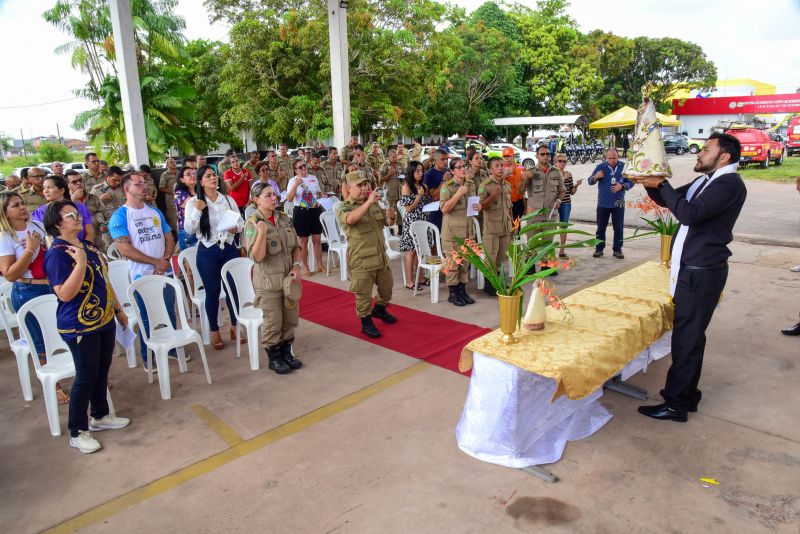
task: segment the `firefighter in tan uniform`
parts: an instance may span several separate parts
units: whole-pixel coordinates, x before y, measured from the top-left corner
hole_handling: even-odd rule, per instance
[[[245,246],[249,257],[254,261],[252,280],[255,293],[254,305],[263,311],[262,343],[269,357],[269,368],[279,374],[284,374],[301,367],[302,363],[293,356],[292,347],[294,333],[299,321],[299,312],[296,303],[285,297],[284,283],[299,283],[301,278],[301,250],[297,236],[288,215],[276,209],[278,193],[268,183],[258,182],[252,186],[251,197],[257,208],[244,227]]]
[[[386,197],[390,207],[395,207],[401,196],[401,178],[404,174],[406,169],[399,162],[396,150],[392,149],[388,151],[388,158],[381,167],[379,173],[379,185],[386,188]]]
[[[317,176],[324,193],[333,193],[336,197],[341,198],[341,183],[343,171],[343,167],[338,158],[338,150],[334,147],[330,147],[328,159],[320,164],[320,172]]]
[[[550,165],[550,151],[545,145],[537,148],[537,164],[520,183],[519,193],[523,194],[527,189],[527,213],[532,213],[544,209],[545,212],[530,219],[529,223],[547,222],[552,212],[558,223],[558,208],[565,194],[566,190],[561,172],[555,167]],[[551,242],[555,236],[550,236],[547,240]],[[557,276],[557,271],[552,274]]]
[[[351,274],[351,284],[350,289],[356,296],[356,311],[361,321],[363,333],[372,338],[379,338],[381,334],[372,321],[373,316],[388,324],[395,323],[397,319],[386,310],[392,295],[393,277],[386,252],[383,231],[384,226],[392,224],[396,213],[390,208],[384,212],[378,204],[381,196],[379,191],[369,191],[369,182],[361,171],[354,171],[346,175],[349,197],[337,207],[337,216],[341,226],[348,238],[348,261]],[[377,295],[375,307],[371,306],[372,290],[377,284]]]
[[[488,255],[494,262],[498,272],[506,258],[512,227],[511,196],[511,187],[503,178],[503,160],[498,157],[492,157],[489,162],[490,178],[481,183],[478,189],[483,216],[482,241]],[[491,296],[496,296],[496,291],[490,284],[486,284],[484,291]]]
[[[370,154],[366,156],[366,161],[368,165],[372,168],[376,176],[379,176],[380,169],[385,163],[386,159],[380,146],[376,141],[371,144],[371,150]]]
[[[466,239],[475,237],[474,223],[467,215],[468,199],[477,195],[477,186],[471,179],[467,178],[465,161],[460,158],[454,158],[450,163],[450,169],[453,177],[442,184],[439,194],[440,207],[443,214],[442,231],[441,235],[443,251],[446,256],[451,251],[459,250],[459,246],[454,237]],[[453,263],[446,274],[446,281],[449,291],[448,301],[457,306],[476,303],[466,292],[465,286],[468,279],[468,263],[464,262],[460,265]],[[476,203],[474,207],[480,211],[480,204]]]
[[[277,163],[282,172],[281,181],[277,181],[283,191],[288,185],[288,181],[292,179],[295,175],[294,170],[294,159],[288,153],[288,148],[285,143],[279,145],[280,153],[276,160]]]

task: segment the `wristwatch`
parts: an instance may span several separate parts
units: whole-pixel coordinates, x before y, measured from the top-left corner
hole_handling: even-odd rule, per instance
[[[301,268],[302,267],[302,263],[298,261],[292,263],[293,267]]]

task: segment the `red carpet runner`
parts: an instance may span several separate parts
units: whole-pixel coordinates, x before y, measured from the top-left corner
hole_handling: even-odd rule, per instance
[[[361,332],[360,322],[355,314],[355,299],[353,293],[303,279],[303,293],[300,303],[300,317],[309,321],[377,345],[427,362],[452,371],[457,372],[461,350],[469,341],[491,330],[393,304],[389,308],[390,313],[398,318],[398,323],[388,326],[379,320],[374,320],[383,337],[376,339],[370,339]]]

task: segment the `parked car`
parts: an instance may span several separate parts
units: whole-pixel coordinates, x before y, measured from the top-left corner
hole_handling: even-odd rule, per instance
[[[422,153],[420,157],[420,161],[425,161],[430,155],[433,152],[439,148],[439,146],[422,146]],[[448,146],[448,159],[451,159],[455,157],[463,157],[453,148]]]
[[[225,158],[225,154],[213,154],[211,155],[206,155],[205,160],[206,160],[206,164],[212,166],[217,173],[218,169],[217,164]]]
[[[791,156],[796,153],[800,153],[800,116],[790,118],[788,125],[787,134],[787,140],[785,145],[786,151],[786,155]]]
[[[726,131],[725,133],[732,135],[740,141],[742,149],[741,153],[740,164],[744,165],[748,163],[759,163],[760,168],[767,168],[771,160],[777,165],[781,165],[784,161],[785,151],[783,143],[774,140],[768,135],[766,131],[749,127],[735,127]]]
[[[71,170],[69,169],[75,170],[80,173],[88,171],[88,168],[84,162],[75,162],[71,163],[64,163],[64,171]]]
[[[508,143],[492,143],[488,145],[487,149],[484,153],[484,157],[487,159],[494,157],[502,157],[502,152],[504,148],[512,148],[515,152],[515,161],[521,164],[527,169],[531,169],[535,167],[537,161],[535,152],[524,151],[515,145]]]
[[[663,137],[663,142],[666,153],[673,153],[677,155],[682,155],[688,151],[689,151],[688,137],[681,135],[667,135]]]

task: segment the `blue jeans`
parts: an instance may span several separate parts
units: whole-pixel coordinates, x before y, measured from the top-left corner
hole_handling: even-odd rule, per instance
[[[181,250],[186,250],[186,249],[196,245],[198,241],[196,235],[186,233],[183,229],[178,229],[178,240],[179,246]]]
[[[571,202],[566,204],[561,204],[558,209],[559,217],[559,222],[569,222],[571,211]]]
[[[175,291],[171,285],[164,288],[164,300],[173,328],[177,325],[175,310],[176,298]],[[140,311],[142,322],[140,326],[144,328],[146,333],[150,335],[150,327],[146,309],[142,299],[137,291],[134,295],[137,307]],[[147,360],[147,348],[140,329],[139,336],[141,357],[146,366]],[[171,350],[170,354],[174,353]]]
[[[16,312],[23,304],[37,297],[52,294],[51,286],[44,284],[32,284],[14,281],[11,294],[12,306]],[[34,316],[31,314],[27,316],[26,325],[32,338],[37,354],[45,354],[45,349],[42,333],[38,322]]]
[[[70,393],[69,413],[68,426],[72,437],[77,437],[80,431],[85,431],[89,429],[87,411],[90,405],[92,418],[99,419],[109,414],[109,408],[107,400],[107,387],[109,370],[111,365],[115,341],[115,329],[112,322],[112,327],[96,332],[81,336],[80,343],[77,338],[64,339],[72,354],[76,372],[75,378]]]
[[[233,244],[226,244],[223,249],[216,245],[208,248],[200,242],[198,246],[197,259],[197,267],[206,292],[205,309],[208,319],[210,331],[219,331],[218,318],[219,302],[222,280],[220,275],[222,267],[229,260],[240,257],[238,248]],[[225,295],[232,325],[236,325],[236,320],[233,311],[233,301],[230,295]],[[233,290],[233,282],[229,275],[229,284]]]
[[[603,242],[596,246],[596,251],[602,252],[606,244],[606,232],[609,216],[611,217],[613,229],[613,252],[621,252],[623,240],[624,207],[614,208],[607,208],[597,207],[597,230],[596,237]]]

